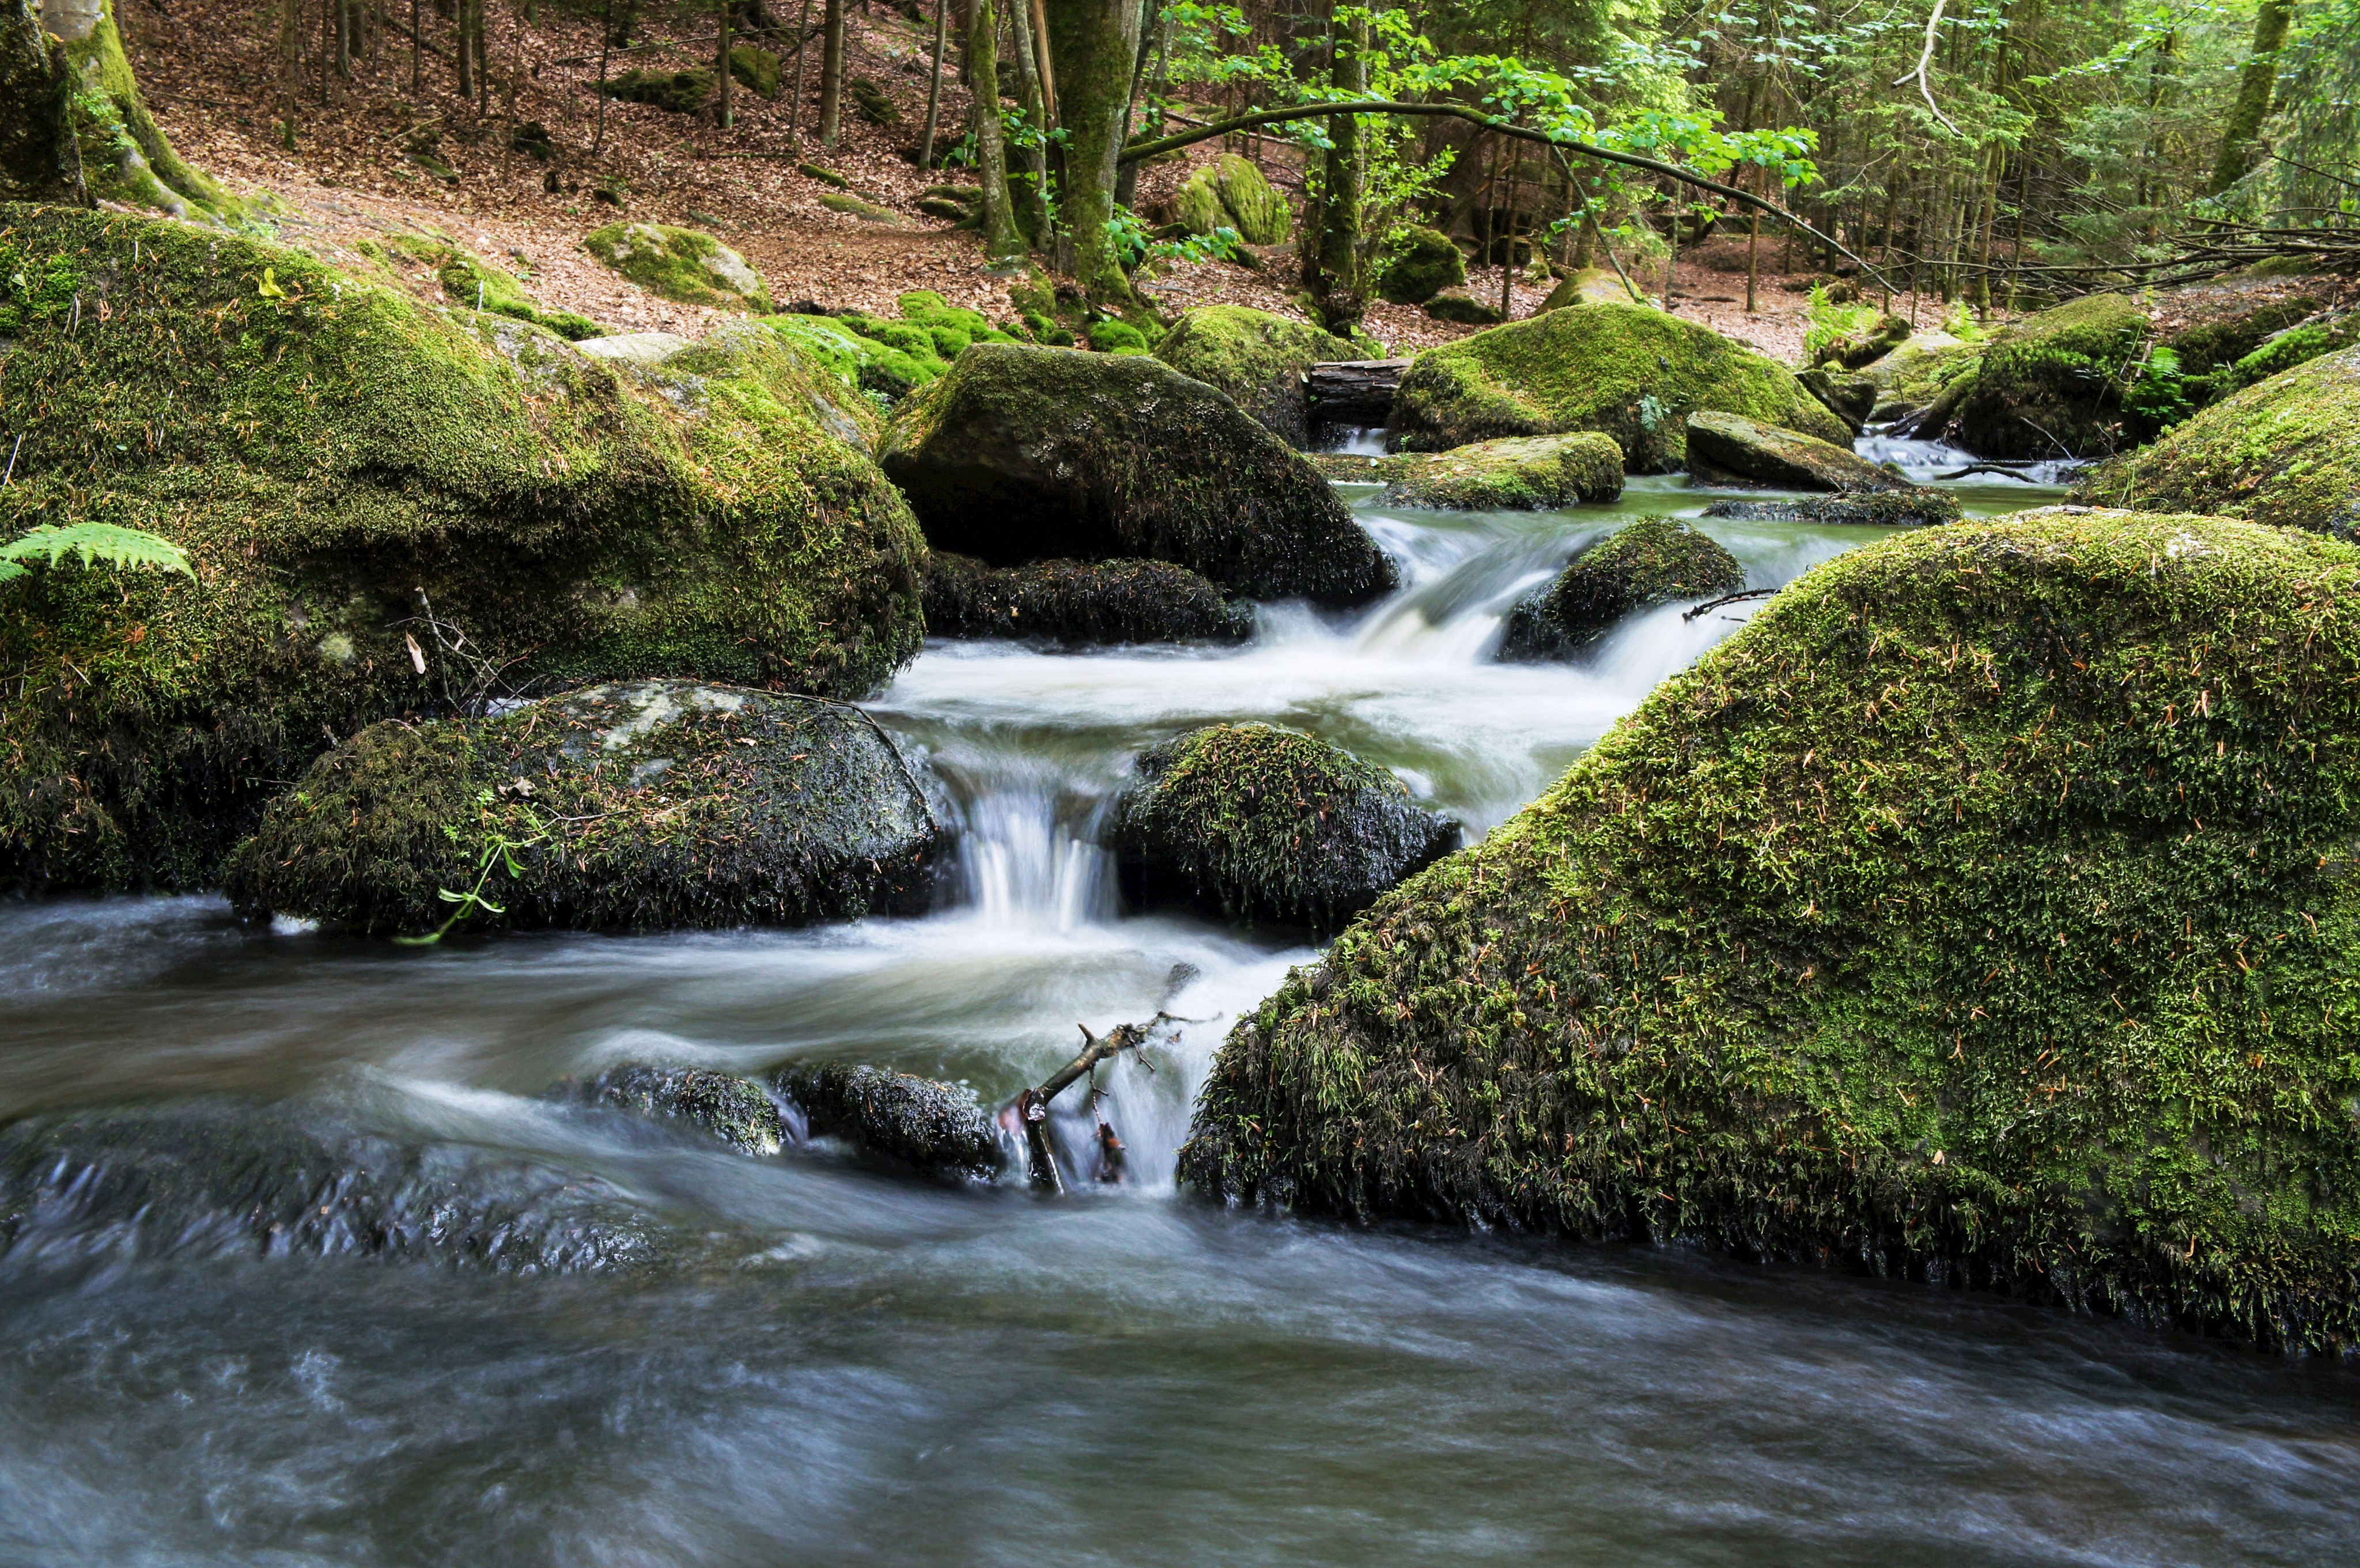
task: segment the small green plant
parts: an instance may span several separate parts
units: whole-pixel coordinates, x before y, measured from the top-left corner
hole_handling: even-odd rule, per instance
[[[1860,302],[1840,303],[1830,299],[1824,285],[1815,285],[1810,291],[1805,345],[1805,362],[1817,364],[1823,351],[1844,342],[1865,340],[1878,329],[1882,313],[1875,306]]]
[[[439,898],[455,907],[442,924],[425,935],[393,938],[399,945],[423,946],[435,944],[470,915],[479,911],[497,916],[507,913],[505,906],[494,903],[484,894],[495,871],[502,869],[512,881],[524,876],[517,855],[545,842],[552,825],[529,805],[517,806],[530,833],[522,837],[512,836],[498,811],[501,803],[492,788],[478,790],[477,800],[484,811],[478,858],[478,874],[473,886],[464,891],[438,888]],[[462,829],[455,823],[443,823],[442,832],[454,844],[462,841]]]
[[[2171,348],[2159,344],[2154,346],[2138,374],[2122,397],[2125,412],[2150,424],[2158,431],[2171,427],[2188,417],[2193,407],[2190,384],[2183,376],[2178,354]]]
[[[97,522],[80,522],[64,526],[42,525],[0,548],[0,583],[27,574],[27,562],[38,561],[52,568],[71,557],[79,557],[83,564],[159,569],[177,572],[194,580],[195,574],[185,552],[170,540],[143,530]]]

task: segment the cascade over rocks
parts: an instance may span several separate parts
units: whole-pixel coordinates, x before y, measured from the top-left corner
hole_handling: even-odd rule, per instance
[[[1379,498],[1385,505],[1460,510],[1531,510],[1612,501],[1622,492],[1623,468],[1621,451],[1610,438],[1593,432],[1562,436],[1504,438],[1437,453],[1400,453],[1379,459],[1377,473],[1390,481]],[[1338,476],[1361,477],[1339,466]]]
[[[1650,307],[1601,301],[1574,305],[1480,332],[1421,354],[1402,380],[1388,433],[1396,449],[1433,452],[1502,437],[1596,430],[1615,440],[1632,474],[1670,472],[1687,463],[1685,417],[1700,408],[1734,413],[1841,444],[1852,439],[1850,430],[1784,366],[1718,332]]]
[[[1900,491],[1915,488],[1908,481],[1856,455],[1849,447],[1727,413],[1701,412],[1689,415],[1686,422],[1689,473],[1708,484],[1753,484],[1782,488],[1832,492]]]
[[[1437,1214],[1587,1236],[1710,1239],[1748,1257],[1838,1260],[2305,1350],[2350,1350],[2360,1338],[2360,1077],[2349,976],[2359,964],[2360,550],[2318,535],[2214,517],[2060,509],[1892,536],[1808,572],[1697,666],[1666,682],[1517,819],[1389,894],[1229,1036],[1201,1095],[1182,1178],[1206,1194],[1351,1215]]]
[[[2202,510],[2360,539],[2360,346],[2303,363],[2205,408],[2169,431],[2151,446],[2118,456],[2083,476],[2073,492],[2073,500],[2161,511]]]
[[[439,927],[453,909],[442,893],[482,885],[486,905],[464,915],[469,928],[646,930],[803,923],[923,909],[949,840],[918,778],[892,743],[859,710],[812,699],[671,680],[588,688],[481,719],[373,725],[315,764],[230,859],[226,877],[233,902],[248,915],[289,915],[370,934],[417,934]]]
[[[1597,641],[1628,615],[1655,605],[1733,592],[1745,586],[1744,570],[1721,544],[1682,521],[1650,517],[1629,525],[1582,550],[1553,582],[1512,607],[1498,657],[1504,661],[1534,661],[1571,657]]]
[[[775,1087],[802,1113],[813,1136],[833,1136],[923,1171],[985,1178],[997,1174],[1006,1163],[1006,1153],[993,1122],[963,1087],[887,1069],[835,1062],[785,1067],[773,1077]]]
[[[275,245],[121,214],[0,208],[0,274],[38,280],[0,300],[0,397],[25,438],[0,502],[0,537],[87,520],[151,528],[187,550],[198,579],[58,565],[0,584],[0,885],[106,888],[207,886],[268,795],[338,739],[390,714],[446,709],[484,690],[665,673],[849,696],[869,692],[919,648],[923,536],[901,495],[837,432],[876,419],[836,378],[756,325],[730,327],[647,368],[602,365],[539,326],[460,309],[434,308]]]
[[[1313,466],[1218,390],[1148,357],[990,343],[972,346],[948,373],[897,407],[879,462],[908,495],[934,546],[1005,566],[1048,559],[1153,558],[1188,567],[1228,591],[1262,600],[1302,596],[1325,604],[1357,604],[1396,587],[1398,572]]]
[[[999,569],[967,557],[939,550],[933,555],[925,581],[924,604],[929,633],[940,637],[1052,641],[1070,645],[1112,645],[1145,643],[1237,643],[1251,639],[1256,624],[1251,604],[1224,597],[1219,589],[1199,574],[1164,561],[1124,560],[1093,562],[1050,561]]]
[[[1106,837],[1131,900],[1142,906],[1173,903],[1212,909],[1232,919],[1266,920],[1330,931],[1400,879],[1458,846],[1462,832],[1456,821],[1417,806],[1402,782],[1389,772],[1306,734],[1265,724],[1209,725],[1144,751],[1134,760],[1135,780],[1119,800]]]
[[[1205,306],[1185,311],[1153,351],[1154,356],[1182,374],[1218,388],[1288,444],[1299,450],[1310,445],[1306,376],[1314,364],[1365,360],[1367,356],[1350,342],[1313,326],[1266,312],[1236,306]]]

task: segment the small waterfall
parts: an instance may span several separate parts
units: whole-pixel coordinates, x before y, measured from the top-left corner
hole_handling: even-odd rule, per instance
[[[1109,857],[1097,844],[1098,825],[1109,801],[1107,797],[1084,793],[1070,778],[1035,759],[1014,759],[1000,778],[958,779],[962,819],[961,870],[966,900],[991,927],[1068,931],[1113,919],[1118,903]]]

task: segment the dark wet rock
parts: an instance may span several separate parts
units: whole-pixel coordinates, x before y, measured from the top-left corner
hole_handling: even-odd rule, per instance
[[[712,1070],[634,1064],[611,1069],[586,1082],[569,1082],[552,1091],[553,1096],[649,1116],[661,1116],[683,1121],[745,1153],[764,1156],[780,1153],[789,1137],[777,1105],[758,1083]]]
[[[1844,420],[1856,436],[1863,429],[1879,401],[1878,383],[1864,376],[1834,376],[1823,368],[1813,368],[1798,373],[1797,379],[1824,405]]]
[[[1687,420],[1688,465],[1692,475],[1708,484],[1751,484],[1780,488],[1836,492],[1907,490],[1914,487],[1908,481],[1856,455],[1847,447],[1727,413],[1698,411]]]
[[[1960,444],[1981,456],[2014,459],[2100,457],[2124,443],[2122,385],[2125,375],[2153,332],[2147,317],[2133,301],[2119,294],[2092,294],[2013,323],[1985,348],[1972,383],[1954,383],[1955,428]],[[1928,437],[1941,433],[1920,424],[1921,432]]]
[[[774,1084],[803,1114],[812,1135],[836,1137],[922,1171],[988,1178],[1002,1169],[1006,1156],[993,1123],[967,1091],[959,1086],[879,1067],[829,1063],[785,1067],[774,1076]]]
[[[524,1274],[641,1268],[672,1257],[674,1245],[621,1193],[597,1180],[519,1160],[445,1145],[412,1147],[341,1128],[295,1109],[225,1099],[32,1116],[0,1129],[0,1254],[27,1256],[406,1256]]]
[[[1135,761],[1135,779],[1119,801],[1105,840],[1115,854],[1127,892],[1138,905],[1180,904],[1211,909],[1233,919],[1267,920],[1331,931],[1393,885],[1457,847],[1462,833],[1457,822],[1416,805],[1406,787],[1388,771],[1301,732],[1260,724],[1208,726],[1143,751]]]
[[[929,634],[944,637],[1054,641],[1069,645],[1236,643],[1250,639],[1256,626],[1251,604],[1225,597],[1212,583],[1186,568],[1154,561],[1041,561],[1017,567],[994,568],[972,558],[939,550],[934,554],[925,584],[924,604]]]
[[[1395,565],[1356,523],[1317,469],[1221,393],[1150,357],[978,343],[946,375],[913,394],[896,409],[879,463],[908,495],[934,546],[1006,566],[1049,559],[1152,558],[1187,566],[1228,591],[1259,599],[1304,597],[1328,604],[1360,604],[1397,585]]]
[[[1306,323],[1243,307],[1215,305],[1185,310],[1153,350],[1154,356],[1183,374],[1227,393],[1240,408],[1293,447],[1309,446],[1306,376],[1314,364],[1359,361],[1366,357],[1354,343]]]
[[[1623,468],[1622,452],[1610,437],[1588,432],[1568,435],[1497,439],[1438,453],[1403,453],[1382,459],[1389,482],[1380,499],[1384,505],[1459,510],[1554,509],[1580,503],[1612,501],[1622,492]]]
[[[1723,546],[1688,525],[1672,518],[1646,517],[1583,550],[1551,583],[1512,607],[1498,658],[1505,661],[1535,661],[1569,657],[1595,643],[1627,615],[1655,605],[1733,592],[1745,586],[1743,569]]]
[[[1705,508],[1706,517],[1736,520],[1783,521],[1824,526],[1862,526],[1889,528],[1913,528],[1958,522],[1964,513],[1954,495],[1937,489],[1922,487],[1908,490],[1874,493],[1849,493],[1796,500],[1716,500]]]
[[[437,928],[453,910],[443,892],[482,885],[486,906],[466,915],[466,927],[642,930],[808,922],[923,909],[949,839],[917,776],[893,744],[858,709],[802,697],[670,680],[585,688],[483,719],[373,725],[322,759],[268,810],[257,833],[232,855],[227,884],[234,902],[249,915],[287,914],[366,933],[415,934]]]

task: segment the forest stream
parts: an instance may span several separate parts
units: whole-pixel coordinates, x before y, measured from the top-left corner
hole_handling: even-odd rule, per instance
[[[955,886],[934,913],[792,931],[465,937],[428,949],[236,923],[218,897],[53,900],[0,908],[0,987],[10,1037],[0,1116],[115,1102],[292,1094],[300,1115],[453,1171],[486,1161],[628,1202],[684,1261],[668,1269],[540,1275],[392,1259],[262,1257],[199,1223],[167,1239],[101,1204],[33,1225],[0,1263],[0,1564],[1393,1563],[2294,1563],[2360,1560],[2353,1372],[1971,1293],[1665,1247],[1579,1247],[1399,1224],[1371,1230],[1222,1209],[1174,1190],[1193,1095],[1230,1024],[1317,953],[1302,933],[1124,911],[1096,830],[1137,748],[1207,722],[1256,718],[1302,727],[1385,766],[1478,837],[1518,811],[1655,685],[1734,630],[1759,602],[1646,611],[1575,665],[1491,663],[1502,614],[1590,539],[1638,513],[1699,517],[1709,495],[1678,478],[1634,481],[1619,503],[1535,515],[1383,511],[1362,485],[1358,517],[1404,566],[1400,592],[1349,615],[1269,604],[1244,647],[1051,653],[1011,643],[931,643],[869,709],[944,781],[963,830]],[[628,1062],[681,1062],[752,1074],[794,1060],[869,1062],[967,1084],[995,1106],[1071,1056],[1081,1036],[1162,1010],[1185,1022],[1098,1073],[1099,1110],[1129,1148],[1129,1181],[1099,1185],[1077,1163],[1067,1198],[899,1176],[824,1138],[750,1160],[672,1125],[548,1100],[550,1083]],[[1877,530],[1702,519],[1765,589],[1880,535]],[[1973,516],[2053,500],[2060,491],[1984,476],[1957,491]],[[1863,444],[1927,478],[1969,461],[1944,448]],[[1087,1147],[1088,1099],[1063,1102],[1067,1148]]]

